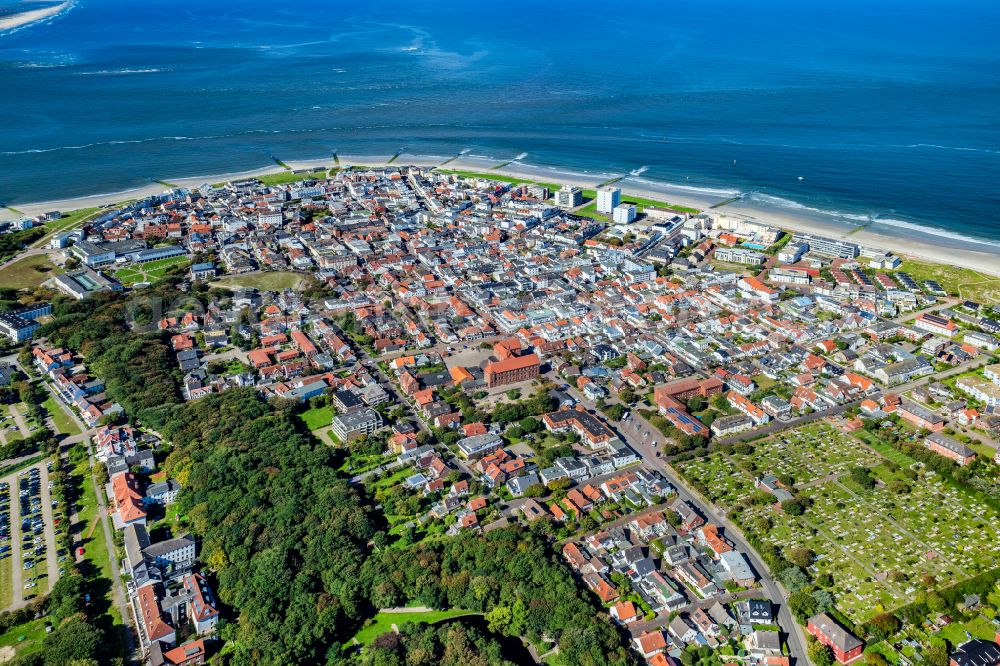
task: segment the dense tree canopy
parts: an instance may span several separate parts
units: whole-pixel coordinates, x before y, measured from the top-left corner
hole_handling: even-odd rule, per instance
[[[279,400],[267,402],[252,389],[236,389],[188,403],[180,400],[178,371],[164,333],[132,326],[154,322],[166,313],[142,304],[179,299],[179,293],[166,286],[143,291],[140,299],[106,294],[76,303],[60,302],[54,320],[40,331],[52,343],[82,353],[89,369],[104,380],[108,395],[123,406],[130,417],[159,432],[172,447],[164,467],[168,475],[183,484],[177,507],[201,542],[199,557],[216,580],[223,609],[237,620],[220,625],[220,636],[232,642],[224,658],[235,663],[288,664],[338,663],[345,657],[342,647],[378,608],[410,602],[481,612],[494,634],[557,639],[564,662],[589,666],[633,663],[618,632],[577,584],[545,538],[518,527],[423,544],[389,543],[384,519],[371,500],[337,471],[340,453],[313,438],[293,415],[299,405]],[[495,637],[453,625],[415,630],[392,645],[378,645],[367,658],[371,664],[406,663],[503,664]],[[53,593],[52,613],[65,618],[40,660],[81,658],[75,647],[93,644],[95,636],[75,620],[74,579],[68,576]],[[520,421],[523,429],[537,430],[537,417],[554,407],[543,389],[527,399],[498,407],[491,420],[504,423]]]

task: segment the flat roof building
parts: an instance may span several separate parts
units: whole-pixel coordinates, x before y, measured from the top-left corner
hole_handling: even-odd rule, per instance
[[[120,291],[124,289],[120,283],[90,268],[85,267],[78,270],[65,273],[52,279],[53,286],[63,293],[76,299],[81,300],[96,293],[104,291]]]
[[[359,437],[373,433],[382,425],[382,418],[378,412],[368,407],[360,409],[344,414],[340,414],[334,417],[331,424],[333,431],[341,441],[346,442]]]

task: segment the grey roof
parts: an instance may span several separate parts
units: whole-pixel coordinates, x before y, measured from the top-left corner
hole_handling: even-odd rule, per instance
[[[164,556],[174,551],[186,547],[195,545],[195,540],[192,535],[188,534],[170,539],[152,544],[142,551],[147,557],[156,558]]]
[[[859,639],[849,632],[824,612],[811,617],[807,623],[818,628],[821,633],[830,639],[837,648],[844,652],[847,652],[863,644]]]
[[[950,659],[958,666],[994,666],[1000,662],[1000,648],[996,643],[981,639],[973,639],[958,646],[952,654]]]
[[[150,543],[147,531],[143,525],[131,523],[126,525],[124,529],[124,540],[127,559],[132,566],[136,566],[143,561],[143,550],[149,547]]]
[[[341,423],[345,431],[350,432],[355,430],[372,421],[377,422],[381,422],[381,416],[374,410],[367,407],[335,416],[333,420]]]
[[[147,487],[146,494],[147,497],[152,497],[170,492],[177,492],[181,490],[179,482],[174,479],[169,479],[169,480],[152,484]]]

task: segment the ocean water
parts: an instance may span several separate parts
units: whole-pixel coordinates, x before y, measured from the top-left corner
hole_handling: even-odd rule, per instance
[[[812,2],[669,0],[616,3],[573,1],[483,3],[457,2],[230,2],[77,0],[72,8],[55,18],[0,36],[0,202],[12,204],[125,189],[163,178],[236,171],[269,165],[273,159],[310,159],[339,154],[391,155],[404,148],[411,153],[449,156],[461,152],[538,166],[556,166],[587,173],[631,174],[634,181],[674,183],[712,196],[741,191],[757,204],[833,214],[849,225],[870,221],[905,234],[918,227],[1000,242],[1000,3],[986,0]]]

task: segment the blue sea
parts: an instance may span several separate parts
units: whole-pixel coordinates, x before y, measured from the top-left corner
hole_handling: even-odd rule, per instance
[[[908,235],[917,223],[946,240],[958,234],[1000,243],[1000,2],[986,0],[797,2],[709,0],[503,2],[231,2],[79,0],[58,16],[0,36],[0,202],[11,204],[117,191],[165,178],[239,171],[288,160],[344,155],[468,154],[589,173],[629,174],[634,183],[670,182],[708,193],[734,190],[763,205],[824,212],[850,225],[873,219],[876,226]],[[31,6],[0,0],[0,10]]]

